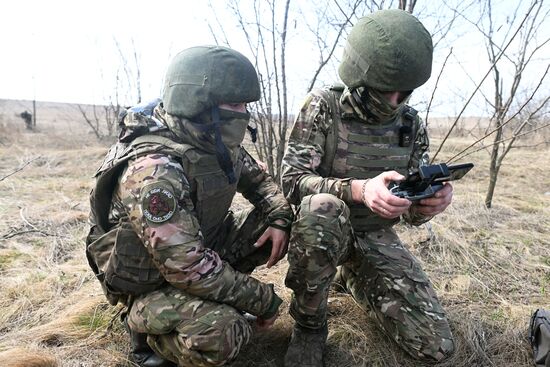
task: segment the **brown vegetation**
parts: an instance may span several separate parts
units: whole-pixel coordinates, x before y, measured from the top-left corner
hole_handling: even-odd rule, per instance
[[[0,353],[0,360],[4,367],[58,367],[59,363],[55,357],[46,351],[29,350],[22,348],[16,348]]]
[[[68,128],[58,128],[58,122],[39,119],[36,132],[26,132],[23,124],[9,113],[0,116],[0,318],[0,366],[132,366],[127,360],[128,339],[118,317],[119,308],[109,307],[84,257],[84,239],[87,229],[88,196],[94,172],[107,149],[107,144],[88,134],[84,123],[67,121]],[[447,311],[457,340],[458,350],[453,358],[439,366],[531,366],[530,348],[526,339],[529,316],[537,307],[549,307],[550,263],[550,177],[547,168],[550,164],[550,148],[541,146],[513,150],[502,169],[492,208],[486,209],[483,197],[487,188],[489,156],[485,150],[468,157],[477,167],[456,185],[454,204],[427,227],[411,228],[401,226],[397,229],[430,276]],[[378,330],[368,315],[359,309],[348,294],[332,293],[330,300],[330,329],[327,354],[327,366],[420,366]],[[283,261],[270,270],[261,267],[254,276],[273,283],[286,302],[281,317],[272,329],[256,334],[252,343],[243,350],[235,366],[280,366],[292,327],[292,319],[286,314],[290,293],[283,284],[287,264]],[[472,138],[453,138],[446,144],[441,161],[467,146]]]

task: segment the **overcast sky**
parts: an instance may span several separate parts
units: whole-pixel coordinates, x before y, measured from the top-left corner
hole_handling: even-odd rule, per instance
[[[0,44],[2,48],[2,58],[0,70],[0,98],[82,103],[105,103],[113,93],[113,84],[122,61],[116,43],[127,60],[133,61],[133,50],[137,51],[141,67],[143,100],[160,96],[164,71],[171,57],[184,48],[200,44],[214,43],[208,24],[216,22],[205,0],[108,1],[12,0],[3,2],[0,26]],[[431,80],[419,93],[429,97],[442,62],[452,44],[455,55],[467,56],[450,58],[439,88],[445,91],[445,103],[437,102],[434,111],[440,114],[455,114],[461,105],[452,103],[451,99],[462,99],[488,69],[483,42],[472,25],[464,21],[457,29],[451,45],[439,46]],[[300,34],[289,33],[289,81],[291,88],[291,108],[295,108],[304,95],[311,72],[318,61],[313,44],[303,43]],[[495,0],[502,17],[521,0]],[[307,11],[308,0],[293,0],[291,11]],[[221,23],[230,22],[223,15],[225,0],[211,0],[222,16]],[[547,44],[538,61],[543,66],[550,61],[550,48]],[[324,78],[329,82],[338,79],[333,67],[327,69]],[[231,45],[247,55],[246,44],[235,41]],[[227,24],[228,36],[232,38],[234,24]],[[301,20],[298,15],[293,15],[294,25]]]
[[[158,95],[159,81],[170,56],[174,51],[194,45],[212,42],[205,29],[193,29],[199,26],[196,15],[200,13],[199,1],[113,1],[105,0],[83,1],[42,1],[19,0],[3,2],[2,7],[2,20],[0,24],[0,38],[4,55],[0,72],[0,98],[31,99],[65,102],[102,103],[105,95],[104,87],[111,87],[121,60],[114,40],[119,42],[129,61],[133,56],[129,40],[133,39],[143,61],[144,93],[151,96]]]

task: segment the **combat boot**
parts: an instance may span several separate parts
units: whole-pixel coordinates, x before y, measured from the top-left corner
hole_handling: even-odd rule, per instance
[[[327,323],[319,329],[313,329],[302,327],[297,324],[294,327],[290,342],[284,360],[284,367],[324,367],[323,357],[328,331]]]
[[[147,334],[142,333],[138,333],[128,328],[127,329],[130,335],[131,343],[131,350],[129,355],[129,359],[136,364],[141,367],[176,367],[177,365],[155,354],[155,353],[147,343]]]

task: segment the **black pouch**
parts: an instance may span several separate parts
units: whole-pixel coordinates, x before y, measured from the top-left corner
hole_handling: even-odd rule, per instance
[[[153,262],[145,247],[137,235],[132,229],[130,223],[124,222],[118,226],[115,236],[115,242],[105,270],[105,282],[113,291],[125,294],[138,295],[150,292],[159,288],[165,281],[160,272]]]
[[[537,309],[534,313],[531,318],[529,329],[529,338],[533,351],[534,362],[537,367],[550,367],[550,311],[543,309]]]

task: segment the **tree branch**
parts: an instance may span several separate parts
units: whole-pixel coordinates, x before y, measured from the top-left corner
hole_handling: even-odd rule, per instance
[[[447,62],[453,51],[453,48],[451,47],[448,54],[445,59],[441,69],[437,77],[436,82],[432,91],[432,93],[427,107],[426,110],[425,121],[427,125],[428,123],[428,118],[431,106],[434,99],[435,93],[437,89],[440,79],[447,63]]]
[[[466,108],[469,104],[485,80],[489,75],[491,71],[495,68],[497,63],[500,59],[506,50],[511,44],[527,20],[531,12],[534,7],[535,3],[533,3],[527,12],[521,23],[518,27],[515,32],[506,45],[495,59],[487,72],[482,79],[478,84],[470,97],[465,104],[452,125],[438,148],[431,161],[433,163],[435,159],[441,150]]]
[[[448,160],[449,163],[456,160],[460,155],[464,153],[470,148],[486,138],[494,133],[508,124],[520,113],[522,112],[527,105],[534,97],[539,88],[543,85],[543,82],[548,74],[550,69],[550,65],[548,65],[545,71],[538,84],[529,97],[518,110],[517,112],[499,126],[487,133],[485,135],[474,142]],[[546,103],[545,101],[543,105]],[[537,111],[541,109],[539,108]]]
[[[39,156],[36,157],[26,162],[18,168],[7,175],[0,177],[0,182],[17,173],[21,171],[32,162],[39,158],[41,158],[40,154]]]

